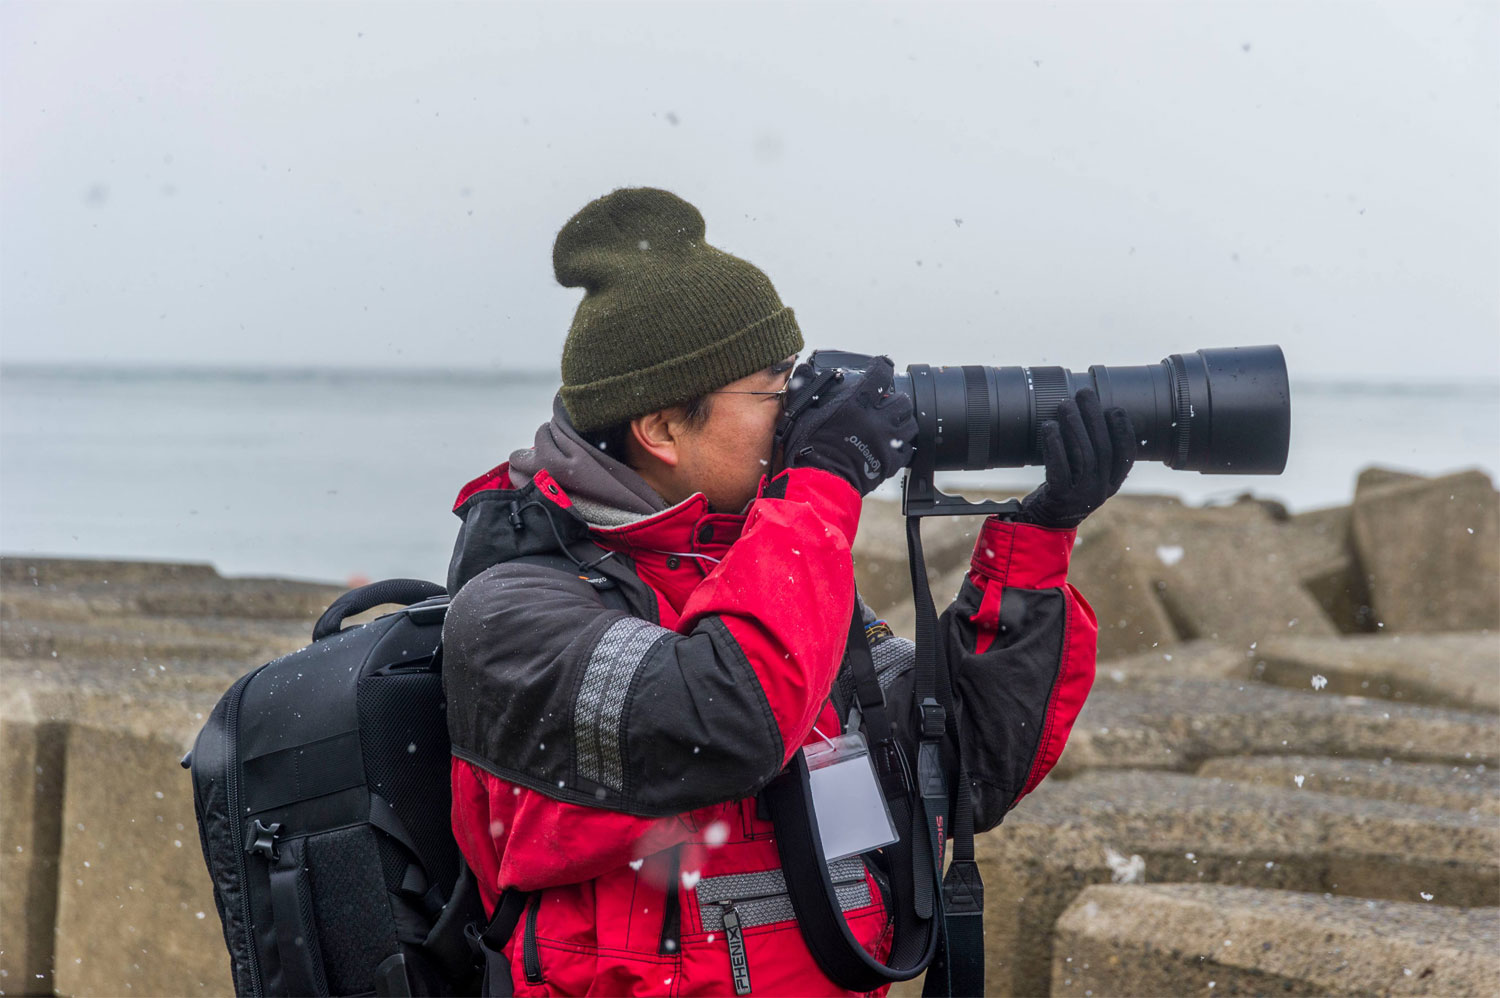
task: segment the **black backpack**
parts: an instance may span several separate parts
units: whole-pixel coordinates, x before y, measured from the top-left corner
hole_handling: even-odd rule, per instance
[[[467,875],[450,828],[450,750],[441,680],[441,631],[449,597],[437,584],[407,579],[375,583],[346,593],[316,622],[312,645],[253,670],[234,684],[216,706],[183,764],[191,770],[200,837],[239,995],[429,995],[477,993],[478,968],[464,929],[485,921],[472,877]],[[389,602],[406,608],[362,625],[339,630],[346,617]]]
[[[182,764],[192,772],[195,811],[238,996],[509,994],[510,972],[502,953],[527,897],[507,890],[489,920],[451,832],[450,750],[441,677],[441,634],[449,596],[435,583],[398,578],[352,590],[334,602],[314,626],[312,645],[250,671],[224,694]],[[940,780],[930,789],[935,763],[921,765],[923,791],[913,801],[910,774],[886,791],[913,823],[903,854],[915,880],[896,892],[902,914],[915,903],[919,923],[899,926],[901,969],[877,964],[854,942],[833,895],[811,811],[805,766],[766,788],[779,838],[794,846],[781,852],[803,936],[825,973],[853,991],[915,976],[940,950],[939,974],[929,974],[927,994],[968,994],[982,991],[982,945],[977,917],[982,905],[976,884],[966,889],[969,905],[956,904],[947,881],[940,888],[925,829],[934,813],[946,814],[947,794]],[[872,732],[887,725],[857,609],[850,643]],[[383,604],[402,604],[405,609],[341,631],[345,618]],[[972,866],[972,821],[961,804],[955,828],[966,830],[967,853],[955,855],[955,868]],[[528,555],[520,559],[572,571],[585,565],[559,555]],[[967,982],[954,991],[948,949],[955,948]],[[605,605],[627,609],[618,588],[601,586]]]

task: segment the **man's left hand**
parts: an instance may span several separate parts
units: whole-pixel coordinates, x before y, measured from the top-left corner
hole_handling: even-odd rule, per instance
[[[1072,529],[1117,492],[1134,464],[1137,443],[1128,413],[1119,407],[1103,412],[1096,391],[1086,387],[1059,405],[1055,419],[1044,422],[1039,430],[1046,472],[1046,482],[1023,499],[1017,521],[1046,527]]]

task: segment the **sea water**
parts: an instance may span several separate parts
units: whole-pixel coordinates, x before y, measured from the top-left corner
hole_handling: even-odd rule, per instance
[[[529,372],[179,370],[7,367],[0,369],[0,549],[3,553],[210,562],[225,574],[295,577],[339,582],[406,576],[442,581],[458,520],[450,512],[459,488],[531,441],[536,427],[549,417],[556,376]],[[1293,442],[1282,476],[1207,476],[1141,463],[1125,490],[1176,494],[1193,503],[1226,502],[1245,492],[1282,501],[1293,511],[1346,503],[1359,469],[1374,464],[1427,474],[1477,467],[1494,477],[1500,466],[1500,382],[1441,385],[1346,383],[1292,379]],[[1020,492],[1041,481],[1041,468],[944,475],[939,485],[953,490],[1000,486]],[[898,495],[896,483],[887,483],[881,494]]]

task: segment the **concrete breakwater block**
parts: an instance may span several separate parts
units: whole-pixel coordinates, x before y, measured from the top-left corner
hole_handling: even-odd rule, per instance
[[[123,794],[187,814],[187,836],[172,836],[193,849],[185,856],[174,846],[172,862],[204,869],[191,816],[191,787],[177,761],[228,683],[211,679],[194,688],[178,676],[160,686],[127,673],[119,682],[74,682],[65,678],[38,679],[3,662],[0,707],[0,864],[0,991],[11,994],[121,993],[96,981],[93,991],[79,992],[54,980],[61,895],[69,886],[68,872],[81,864],[62,859],[78,829],[64,817],[71,798],[92,806]],[[79,748],[79,730],[107,731],[122,747],[119,753],[92,754]],[[79,942],[87,949],[119,935],[118,926],[104,922],[104,911],[121,911],[117,903],[106,908],[95,905],[93,935]],[[149,827],[126,819],[112,826],[109,840],[119,844]],[[143,742],[152,744],[152,765],[143,767],[128,747]],[[146,923],[161,912],[138,910],[148,895],[128,894]],[[211,891],[200,898],[212,915]],[[184,993],[174,984],[155,993]],[[102,867],[85,856],[83,870]],[[121,870],[131,850],[120,847]],[[86,897],[74,901],[84,906],[99,899]],[[138,843],[135,851],[155,854]]]
[[[106,582],[136,585],[157,585],[181,582],[196,583],[215,580],[220,576],[211,564],[40,557],[15,555],[0,557],[0,581],[8,589],[16,583],[44,587],[65,587]]]
[[[1500,497],[1487,475],[1473,471],[1431,479],[1402,481],[1359,489],[1350,512],[1353,543],[1366,578],[1378,625],[1394,633],[1500,629]]]
[[[0,689],[0,990],[9,995],[52,995],[53,947],[61,824],[60,802],[63,790],[66,725],[51,719],[49,708],[6,682]]]
[[[1001,827],[976,839],[978,858],[985,877],[987,987],[995,994],[1036,995],[1047,993],[1053,960],[1053,929],[1057,919],[1087,885],[1113,882],[1215,883],[1432,904],[1458,908],[1500,905],[1500,829],[1492,817],[1286,788],[1261,788],[1170,773],[1117,770],[1046,784],[1011,813]]]
[[[1500,760],[1500,721],[1494,714],[1426,707],[1313,692],[1296,692],[1246,681],[1123,677],[1119,682],[1103,667],[1094,689],[1079,716],[1054,775],[1067,776],[1089,769],[1142,768],[1192,770],[1208,759],[1226,756],[1297,754],[1375,760],[1385,759],[1494,767]]]
[[[223,578],[209,565],[111,561],[87,559],[41,559],[7,555],[0,559],[0,584],[4,585],[5,618],[85,621],[107,616],[162,617],[209,617],[240,620],[305,620],[308,627],[343,590],[342,586],[269,578]]]
[[[272,580],[225,580],[209,566],[4,557],[0,562],[4,596],[0,624],[0,991],[9,994],[180,994],[230,992],[226,957],[192,815],[190,782],[177,761],[219,697],[238,676],[265,661],[309,643],[312,620],[341,589]]]
[[[1092,533],[1112,528],[1118,539],[1116,556],[1130,556],[1151,584],[1152,594],[1160,602],[1180,639],[1214,639],[1243,645],[1275,635],[1294,634],[1336,635],[1339,631],[1316,599],[1301,586],[1303,570],[1292,553],[1294,535],[1273,506],[1249,500],[1212,508],[1116,505],[1110,502],[1080,527],[1079,555],[1091,556]]]
[[[1098,623],[1098,660],[1103,661],[1175,646],[1179,641],[1178,631],[1158,597],[1153,562],[1138,546],[1140,540],[1118,522],[1097,526],[1086,523],[1081,530],[1070,561],[1068,581],[1083,594],[1093,609]]]
[[[223,995],[234,991],[222,931],[198,839],[189,775],[178,763],[197,729],[192,722],[164,724],[155,734],[75,722],[69,729],[56,919],[56,984],[59,995]],[[205,697],[194,706],[206,716],[214,700]]]
[[[1252,674],[1262,682],[1306,689],[1314,676],[1324,676],[1327,690],[1337,693],[1500,712],[1500,631],[1414,635],[1352,635],[1337,639],[1315,638],[1276,638],[1260,644],[1253,657]]]
[[[86,623],[22,620],[0,620],[0,654],[11,659],[47,659],[73,661],[141,660],[174,662],[224,660],[250,662],[285,653],[309,642],[311,629],[299,623],[274,628],[263,622],[222,622],[217,624],[166,618],[119,617],[98,619]]]
[[[1500,771],[1482,764],[1464,766],[1295,756],[1212,758],[1197,769],[1197,776],[1253,786],[1295,787],[1312,791],[1378,799],[1500,817]]]
[[[1222,679],[1243,680],[1249,676],[1252,652],[1224,642],[1193,640],[1098,663],[1097,673],[1102,686],[1157,679]]]
[[[1122,495],[1115,498],[1081,525],[1069,578],[1093,605],[1099,619],[1101,661],[1194,639],[1214,639],[1242,646],[1283,637],[1325,637],[1366,632],[1500,630],[1500,495],[1479,471],[1430,479],[1370,468],[1362,476],[1354,504],[1290,516],[1276,504],[1245,498],[1224,507],[1189,507],[1170,497]],[[870,605],[893,621],[908,622],[910,591],[902,524],[897,503],[868,501],[855,548],[857,582]],[[956,588],[981,518],[941,517],[924,521],[928,567],[940,604]]]
[[[1349,506],[1314,510],[1291,516],[1284,526],[1288,542],[1285,549],[1303,588],[1316,599],[1335,626],[1343,633],[1359,633],[1376,631],[1375,618],[1366,577],[1360,568],[1351,537]]]
[[[1423,903],[1380,901],[1213,885],[1143,885],[1087,887],[1057,921],[1050,990],[1053,996],[1148,996],[1175,994],[1248,995],[1500,995],[1500,908],[1456,910]]]

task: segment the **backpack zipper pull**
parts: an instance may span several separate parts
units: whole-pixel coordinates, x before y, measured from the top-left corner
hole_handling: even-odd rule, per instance
[[[732,902],[723,902],[723,924],[730,957],[730,967],[736,995],[745,996],[751,994],[751,985],[746,948],[741,922]]]

